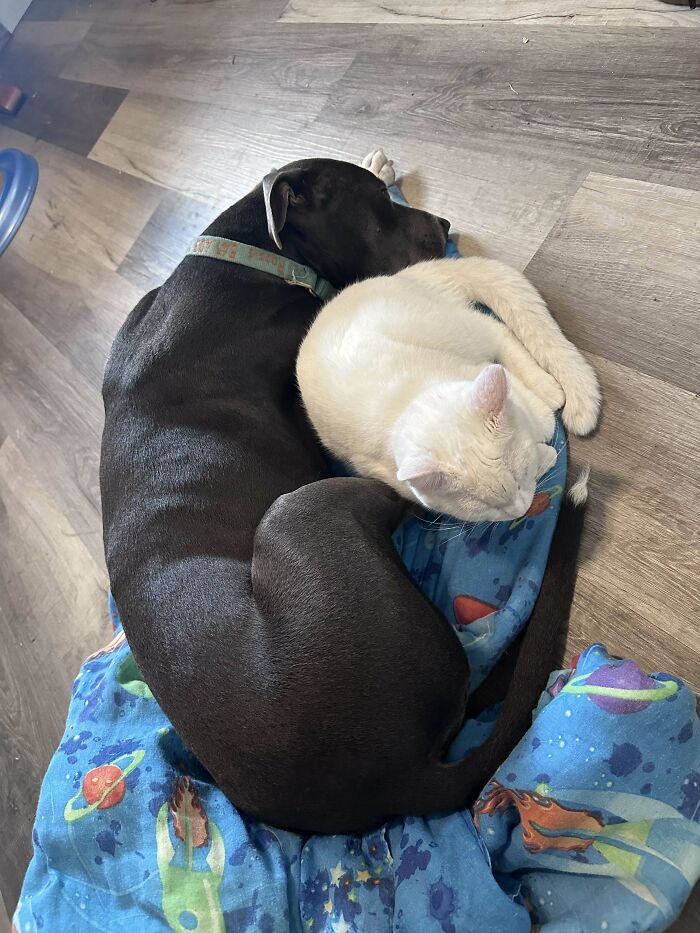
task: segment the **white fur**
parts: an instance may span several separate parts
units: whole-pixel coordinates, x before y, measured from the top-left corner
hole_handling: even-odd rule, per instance
[[[305,406],[323,444],[360,474],[382,479],[406,497],[467,521],[515,519],[525,513],[532,502],[538,478],[553,465],[557,454],[547,443],[554,430],[554,411],[564,404],[563,416],[574,433],[578,426],[590,431],[596,422],[600,396],[593,371],[559,330],[534,288],[517,272],[494,261],[479,259],[444,260],[417,264],[393,276],[370,279],[347,288],[322,309],[302,345],[296,369]],[[504,322],[498,321],[473,307],[475,300],[491,306]],[[538,365],[528,351],[547,362]]]
[[[395,184],[395,172],[393,160],[388,159],[383,150],[380,148],[370,152],[361,162],[361,166],[367,169],[384,182],[388,186]]]
[[[588,495],[588,483],[590,475],[590,466],[585,466],[581,471],[577,479],[571,487],[568,492],[569,499],[574,505],[579,506],[583,505],[587,501]]]
[[[555,379],[563,391],[565,399],[562,411],[562,419],[566,427],[572,434],[583,436],[591,432],[597,424],[601,398],[598,382],[594,371],[574,345],[565,338],[542,298],[532,284],[518,271],[498,261],[474,257],[456,261],[451,268],[441,262],[421,265],[418,275],[422,278],[430,274],[438,288],[447,276],[454,287],[458,289],[469,299],[479,301],[491,308],[540,366]]]

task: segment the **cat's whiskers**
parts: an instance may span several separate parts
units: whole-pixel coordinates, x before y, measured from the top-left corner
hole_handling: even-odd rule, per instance
[[[554,462],[550,468],[548,469],[546,474],[539,478],[536,484],[535,493],[543,490],[546,477],[548,477],[550,473],[554,468],[557,464],[560,457],[564,451],[564,445],[556,451],[556,457]]]
[[[461,536],[467,523],[462,523],[461,527],[457,534],[452,536],[453,537],[448,538],[445,544],[449,544],[451,541],[455,540]]]

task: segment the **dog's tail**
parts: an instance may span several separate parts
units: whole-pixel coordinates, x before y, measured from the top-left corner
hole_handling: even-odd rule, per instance
[[[523,736],[532,723],[532,714],[555,661],[557,634],[569,617],[575,586],[578,552],[583,529],[587,491],[588,470],[584,470],[563,501],[540,591],[520,648],[511,682],[492,736],[464,760],[452,764],[432,763],[405,790],[403,813],[447,812],[471,806],[483,788]]]

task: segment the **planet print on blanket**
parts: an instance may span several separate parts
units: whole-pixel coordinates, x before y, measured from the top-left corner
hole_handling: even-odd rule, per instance
[[[640,711],[648,707],[650,703],[665,700],[675,695],[680,687],[678,681],[670,677],[660,682],[644,674],[631,659],[604,665],[591,673],[573,677],[562,690],[563,693],[574,693],[587,695],[595,705],[606,712],[627,714]]]
[[[138,750],[118,757],[114,762],[96,767],[85,774],[80,791],[66,803],[64,810],[64,819],[69,822],[74,822],[92,813],[98,809],[106,809],[117,805],[123,800],[126,789],[125,780],[143,760],[146,751]],[[75,810],[75,804],[82,797],[88,805]],[[123,770],[119,763],[128,760],[127,766]]]

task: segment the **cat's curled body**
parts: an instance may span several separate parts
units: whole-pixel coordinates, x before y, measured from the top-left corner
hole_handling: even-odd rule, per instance
[[[324,446],[360,474],[382,480],[408,498],[466,521],[498,521],[520,517],[530,507],[538,478],[552,466],[557,454],[547,443],[554,431],[554,413],[561,408],[564,425],[574,434],[586,434],[595,427],[601,402],[596,374],[575,347],[564,337],[535,288],[518,271],[493,260],[470,258],[419,263],[391,276],[369,279],[345,289],[320,311],[300,349],[296,372],[307,412]],[[497,319],[474,307],[479,302],[494,310]]]

